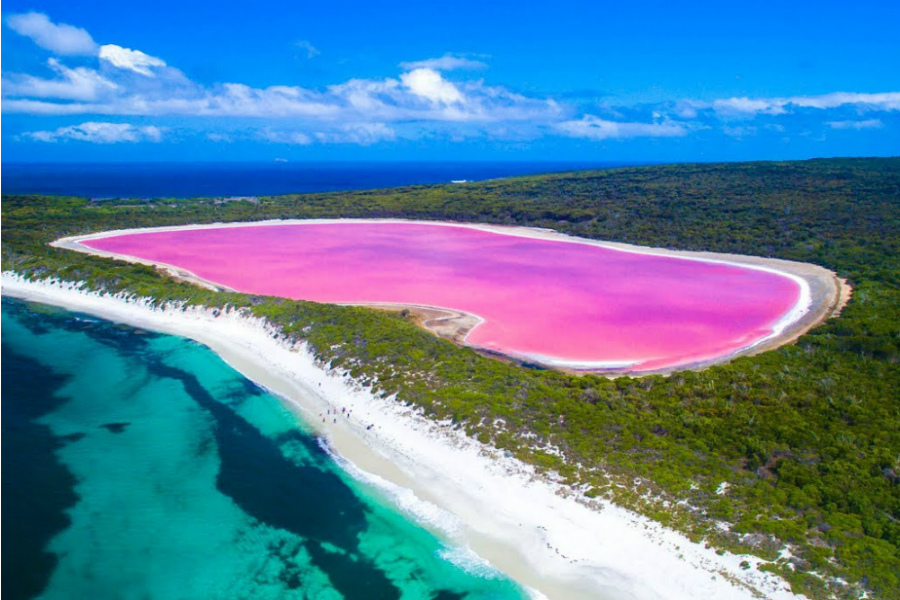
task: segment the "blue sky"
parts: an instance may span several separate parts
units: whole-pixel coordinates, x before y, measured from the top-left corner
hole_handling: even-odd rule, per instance
[[[900,2],[644,2],[640,3],[456,1],[452,2],[241,2],[60,2],[7,0],[2,12],[2,153],[6,161],[247,160],[525,160],[694,161],[900,155]]]

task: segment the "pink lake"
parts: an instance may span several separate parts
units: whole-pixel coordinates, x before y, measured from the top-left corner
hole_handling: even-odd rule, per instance
[[[465,338],[468,345],[552,364],[645,371],[691,364],[729,355],[771,335],[781,320],[796,308],[802,293],[798,281],[773,272],[733,265],[624,251],[588,244],[536,238],[463,226],[405,222],[336,222],[208,228],[118,235],[81,242],[92,248],[179,267],[207,280],[244,292],[331,303],[396,303],[451,308],[473,314],[484,320]]]

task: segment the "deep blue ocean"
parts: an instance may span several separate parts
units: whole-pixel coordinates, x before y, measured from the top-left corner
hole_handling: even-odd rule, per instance
[[[153,163],[29,164],[3,163],[0,187],[5,194],[41,194],[77,196],[95,198],[122,198],[255,196],[382,188],[411,185],[450,183],[455,180],[475,181],[521,175],[621,166],[626,163],[572,162],[379,162],[357,163],[342,162],[326,163],[197,163]]]
[[[381,491],[350,476],[297,416],[271,395],[234,371],[209,349],[186,339],[140,330],[57,308],[2,299],[2,577],[4,599],[196,599],[499,600],[524,598],[523,589],[395,508]]]

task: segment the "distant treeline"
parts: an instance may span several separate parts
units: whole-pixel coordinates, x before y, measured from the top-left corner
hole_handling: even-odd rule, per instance
[[[813,597],[858,597],[863,588],[876,598],[900,598],[900,158],[660,166],[566,173],[474,183],[355,192],[259,198],[257,202],[170,199],[90,201],[78,198],[11,196],[2,198],[2,268],[35,277],[56,276],[104,289],[210,306],[241,305],[281,326],[285,333],[308,340],[322,362],[347,369],[361,382],[374,382],[377,393],[391,394],[437,418],[449,418],[473,436],[560,476],[582,494],[609,498],[722,549],[753,553],[766,559],[763,568],[783,574],[797,592]],[[585,237],[664,247],[770,256],[820,264],[849,279],[855,294],[842,316],[812,330],[795,344],[699,372],[617,379],[528,369],[493,360],[422,331],[401,314],[248,295],[210,292],[172,279],[153,268],[51,248],[47,244],[58,237],[117,228],[225,221],[327,217],[394,217],[488,222],[546,227]],[[791,558],[778,558],[784,544],[791,544]]]

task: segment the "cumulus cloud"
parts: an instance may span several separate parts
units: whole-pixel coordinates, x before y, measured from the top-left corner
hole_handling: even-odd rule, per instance
[[[79,125],[61,127],[53,131],[37,131],[24,134],[35,141],[48,142],[55,142],[61,140],[72,140],[105,144],[124,142],[152,141],[157,142],[161,141],[163,130],[155,126],[144,126],[140,127],[125,123],[91,122],[86,122]]]
[[[109,44],[98,49],[98,68],[69,69],[56,61],[57,79],[45,80],[29,75],[11,75],[4,78],[3,111],[41,115],[100,115],[242,117],[269,119],[293,118],[307,123],[310,131],[324,132],[332,139],[385,140],[389,135],[385,129],[357,128],[348,133],[336,126],[341,123],[379,123],[390,129],[390,123],[481,123],[510,121],[548,124],[564,112],[556,101],[518,95],[502,87],[485,85],[482,81],[450,82],[435,68],[419,67],[400,74],[398,78],[386,78],[381,80],[355,79],[319,91],[295,86],[276,86],[257,88],[238,83],[206,86],[190,81],[163,60],[140,51]],[[456,55],[447,55],[430,64],[445,69],[478,66],[476,61]],[[328,129],[315,127],[315,123],[329,123]]]
[[[7,18],[7,25],[16,32],[33,40],[37,45],[58,55],[96,55],[98,50],[97,44],[93,40],[90,34],[84,29],[65,24],[54,24],[45,14],[34,12],[20,14],[13,14]]]
[[[791,118],[809,123],[809,115],[823,111],[815,120],[820,128],[861,130],[879,128],[886,112],[900,111],[900,92],[870,93],[838,92],[816,96],[734,97],[700,101],[691,99],[643,105],[617,104],[608,97],[603,106],[561,96],[556,99],[526,95],[457,74],[450,81],[446,76],[448,71],[486,68],[485,64],[469,55],[447,54],[438,58],[400,63],[405,71],[384,79],[353,79],[323,88],[278,85],[260,88],[237,82],[209,85],[193,82],[161,58],[115,44],[96,45],[86,31],[71,26],[54,24],[40,12],[9,17],[8,26],[57,53],[92,55],[73,68],[52,57],[47,64],[52,74],[2,73],[3,112],[37,115],[92,115],[77,120],[100,119],[94,115],[157,117],[251,118],[276,127],[253,136],[273,142],[305,145],[335,143],[371,144],[402,138],[443,135],[444,139],[487,139],[524,140],[550,135],[598,140],[636,138],[676,138],[704,129],[739,139],[753,135],[762,136],[793,129]],[[157,130],[90,121],[81,125],[28,134],[38,140],[123,138],[116,141],[151,140],[162,136]],[[295,44],[311,58],[319,51],[306,40]],[[209,140],[225,141],[224,134],[209,134]]]
[[[399,66],[406,71],[410,71],[422,68],[441,71],[458,70],[474,70],[485,69],[488,65],[481,61],[472,59],[459,55],[448,53],[441,57],[417,61],[405,62],[401,62]]]
[[[356,113],[356,120],[372,122],[397,121],[471,122],[518,121],[548,122],[557,118],[563,112],[555,101],[527,97],[496,86],[488,86],[479,80],[455,84],[444,80],[439,73],[429,70],[401,74],[400,81],[391,78],[376,81],[355,79],[329,88],[331,98],[347,112]]]
[[[165,67],[166,63],[160,59],[146,54],[138,50],[134,50],[111,44],[100,46],[99,55],[100,59],[107,62],[117,68],[132,71],[148,77],[154,76],[151,68]]]
[[[401,75],[401,80],[404,86],[414,94],[435,103],[449,104],[456,103],[462,103],[464,100],[463,96],[453,83],[445,80],[438,71],[427,68],[418,68]]]
[[[353,109],[363,113],[374,114],[385,115],[393,110],[393,106],[399,90],[400,84],[397,80],[388,78],[384,80],[378,81],[359,79],[351,79],[345,83],[331,86],[328,89],[331,95],[337,98],[343,98],[348,105]]]
[[[25,96],[35,98],[48,98],[89,101],[97,98],[105,92],[115,90],[117,85],[104,77],[94,70],[83,67],[72,69],[64,66],[56,58],[50,58],[47,62],[48,66],[59,76],[54,79],[47,79],[26,75],[13,74],[3,79],[3,91],[5,95],[16,96]]]
[[[680,137],[688,134],[689,129],[685,124],[671,121],[656,123],[626,122],[619,122],[607,120],[591,115],[585,115],[582,119],[565,121],[556,125],[557,129],[570,137],[574,137],[598,140],[643,137]]]
[[[832,121],[828,121],[827,125],[833,129],[842,130],[855,130],[878,129],[882,128],[884,123],[879,119],[869,119],[865,120],[854,120]]]

